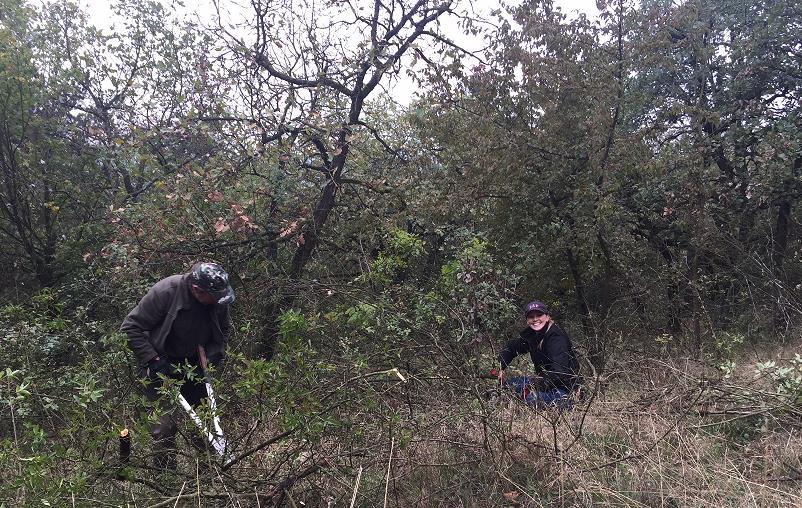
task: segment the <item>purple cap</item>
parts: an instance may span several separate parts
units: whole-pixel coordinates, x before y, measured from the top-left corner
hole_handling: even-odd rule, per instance
[[[529,313],[534,311],[543,313],[544,314],[550,314],[545,304],[539,301],[533,301],[524,306],[525,315],[528,315]]]

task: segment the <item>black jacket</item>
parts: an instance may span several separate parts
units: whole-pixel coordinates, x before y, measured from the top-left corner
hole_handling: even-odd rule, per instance
[[[538,375],[542,377],[545,389],[559,388],[570,391],[579,383],[579,364],[571,343],[566,334],[555,323],[550,323],[546,329],[539,331],[535,331],[528,327],[520,332],[519,337],[508,342],[498,357],[502,369],[506,368],[512,360],[520,354],[529,353]]]
[[[155,284],[128,315],[121,326],[121,331],[127,334],[129,347],[135,354],[140,364],[144,366],[156,356],[165,354],[165,342],[179,311],[190,308],[189,298],[193,298],[190,292],[189,274],[178,274],[163,279]],[[231,328],[230,313],[227,305],[216,305],[210,314],[212,329],[212,341],[206,345],[207,358],[224,351]]]

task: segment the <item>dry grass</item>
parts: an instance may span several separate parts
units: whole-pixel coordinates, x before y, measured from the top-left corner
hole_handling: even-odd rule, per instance
[[[387,494],[387,506],[530,506],[612,506],[681,507],[726,506],[737,507],[802,505],[800,470],[801,435],[794,409],[781,403],[764,382],[755,382],[748,367],[740,379],[724,381],[711,376],[716,374],[691,361],[658,362],[652,360],[626,366],[605,381],[606,388],[588,405],[581,404],[569,412],[535,411],[509,398],[491,403],[475,398],[458,405],[429,402],[429,412],[415,425],[414,438],[393,450],[389,477],[383,478],[390,455],[389,447],[383,448],[382,468],[377,467],[375,493],[364,489],[356,505],[375,506]]]
[[[144,468],[136,471],[144,480],[132,483],[96,483],[95,499],[104,489],[111,499],[124,499],[133,506],[250,506],[469,507],[486,508],[508,506],[541,507],[613,506],[632,507],[749,507],[802,506],[802,411],[774,391],[770,378],[754,378],[754,365],[744,362],[733,379],[722,379],[715,370],[690,360],[640,359],[608,369],[597,390],[569,411],[535,410],[509,397],[487,399],[482,394],[494,385],[492,380],[387,381],[376,376],[358,387],[344,386],[343,401],[358,400],[371,389],[381,395],[372,406],[356,403],[331,408],[344,421],[313,439],[302,430],[253,453],[225,473],[213,468],[196,476],[188,455],[184,469],[193,475],[179,478],[174,489],[158,489],[144,481],[149,473]],[[276,421],[257,425],[243,414],[241,423],[228,419],[230,435],[243,435],[247,429],[256,429],[244,450],[281,434],[283,427]]]

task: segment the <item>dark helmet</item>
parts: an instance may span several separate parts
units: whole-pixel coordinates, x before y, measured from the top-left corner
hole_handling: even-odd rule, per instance
[[[190,281],[213,298],[216,304],[225,305],[231,304],[235,299],[235,294],[229,283],[229,277],[227,273],[219,264],[207,262],[203,262],[195,264],[190,273]]]

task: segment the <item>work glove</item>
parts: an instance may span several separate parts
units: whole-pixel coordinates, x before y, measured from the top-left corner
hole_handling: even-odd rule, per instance
[[[169,377],[172,372],[172,367],[167,359],[157,356],[150,360],[148,363],[146,372],[149,380],[157,380],[159,372]]]

